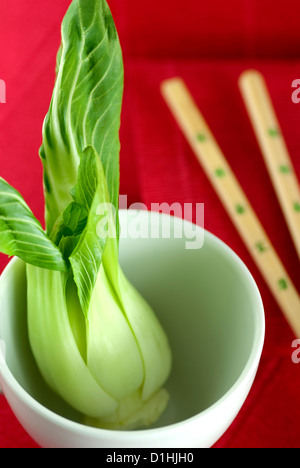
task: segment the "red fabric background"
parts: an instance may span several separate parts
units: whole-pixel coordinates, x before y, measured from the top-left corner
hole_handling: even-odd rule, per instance
[[[300,106],[291,103],[292,81],[300,76],[298,52],[300,48],[300,36],[298,20],[299,0],[274,1],[270,0],[234,0],[230,2],[189,0],[109,0],[123,45],[125,68],[125,89],[121,135],[121,194],[127,194],[129,203],[142,201],[149,207],[152,202],[205,202],[205,227],[231,246],[249,267],[259,285],[265,306],[267,327],[265,347],[256,381],[243,409],[216,447],[300,447],[300,365],[293,364],[291,358],[293,336],[253,262],[160,96],[159,84],[164,79],[178,74],[184,78],[203,112],[291,276],[299,290],[299,263],[237,88],[237,78],[245,68],[256,67],[263,72],[267,80],[298,176],[300,176],[300,140],[299,136]],[[43,222],[42,168],[38,157],[43,119],[48,108],[53,86],[55,57],[60,37],[60,22],[71,0],[0,0],[0,76],[7,84],[7,104],[0,104],[0,174],[21,192],[37,217]],[[4,399],[0,395],[0,448],[35,448],[35,444],[19,425]],[[0,272],[8,261],[0,255]]]

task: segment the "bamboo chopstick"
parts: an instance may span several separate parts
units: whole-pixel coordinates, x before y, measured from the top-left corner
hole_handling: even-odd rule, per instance
[[[280,125],[264,78],[258,71],[250,70],[243,73],[239,80],[239,85],[244,102],[247,110],[270,176],[294,243],[300,259],[300,188]]]
[[[203,167],[208,177],[257,265],[290,326],[297,337],[300,337],[300,300],[299,295],[274,248],[234,174],[201,113],[197,107],[184,82],[179,78],[173,78],[162,83],[161,91],[165,100],[193,150],[199,162]]]

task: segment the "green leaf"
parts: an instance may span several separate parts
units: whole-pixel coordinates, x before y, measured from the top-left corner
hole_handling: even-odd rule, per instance
[[[88,214],[86,226],[74,250],[69,258],[74,276],[74,280],[77,286],[79,299],[84,313],[87,314],[90,302],[106,246],[108,237],[116,238],[116,220],[114,207],[110,202],[104,171],[100,160],[93,147],[89,147],[84,151],[79,169],[78,182],[72,192],[75,202],[87,210]]]
[[[50,238],[58,247],[62,239],[67,237],[71,237],[78,236],[82,233],[86,225],[88,214],[87,209],[83,206],[75,202],[71,202],[59,218],[52,231]]]
[[[22,197],[19,192],[9,185],[4,179],[0,178],[0,251],[5,254],[11,256],[17,256],[25,262],[38,267],[51,270],[66,271],[67,267],[60,251],[49,239],[44,232],[40,223],[34,216]]]
[[[83,206],[75,202],[72,202],[63,213],[63,220],[66,227],[75,235],[80,234],[83,230],[86,224],[88,212]]]
[[[87,146],[92,146],[100,158],[107,182],[110,199],[117,210],[119,191],[119,153],[120,149],[119,134],[124,78],[122,53],[117,33],[111,13],[105,0],[74,0],[71,5],[62,23],[62,43],[57,56],[56,81],[50,107],[43,126],[43,142],[40,153],[44,168],[44,179],[46,210],[46,225],[48,233],[52,232],[53,228],[59,217],[72,200],[71,191],[77,181],[78,169],[81,155]]]
[[[93,147],[88,146],[83,152],[78,170],[78,179],[77,183],[71,192],[73,199],[60,216],[49,238],[59,247],[67,264],[71,264],[80,302],[83,310],[87,313],[93,291],[97,278],[105,249],[109,257],[108,275],[110,276],[116,273],[118,262],[118,257],[114,255],[114,266],[111,265],[113,256],[117,246],[106,243],[109,236],[113,238],[115,243],[117,242],[116,227],[116,211],[110,201],[105,175],[101,162]]]

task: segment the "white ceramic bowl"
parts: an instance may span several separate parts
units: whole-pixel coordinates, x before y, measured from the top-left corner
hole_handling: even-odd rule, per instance
[[[28,344],[26,321],[26,287],[24,263],[15,259],[9,264],[0,279],[0,383],[11,408],[24,428],[42,448],[186,448],[211,447],[226,431],[242,407],[254,381],[263,348],[265,326],[263,305],[259,291],[249,271],[235,253],[215,236],[180,219],[149,212],[120,211],[120,221],[123,232],[127,223],[140,221],[153,227],[171,222],[173,230],[184,228],[205,238],[203,248],[196,250],[186,250],[187,238],[131,239],[123,236],[120,243],[120,261],[127,276],[153,307],[168,335],[173,353],[173,370],[167,385],[171,398],[168,408],[156,425],[148,429],[131,432],[112,431],[93,428],[80,424],[80,416],[47,388],[38,372]]]

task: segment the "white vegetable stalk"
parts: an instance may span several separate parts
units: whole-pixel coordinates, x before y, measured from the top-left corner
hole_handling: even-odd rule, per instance
[[[115,294],[102,264],[100,269],[86,319],[79,302],[75,283],[67,273],[50,271],[27,265],[28,295],[28,324],[30,344],[41,373],[50,387],[72,406],[84,415],[83,422],[99,427],[113,429],[134,429],[147,426],[156,421],[165,409],[169,398],[168,393],[162,388],[169,375],[171,367],[171,353],[166,335],[151,308],[127,280],[119,267],[118,272],[123,307]]]

